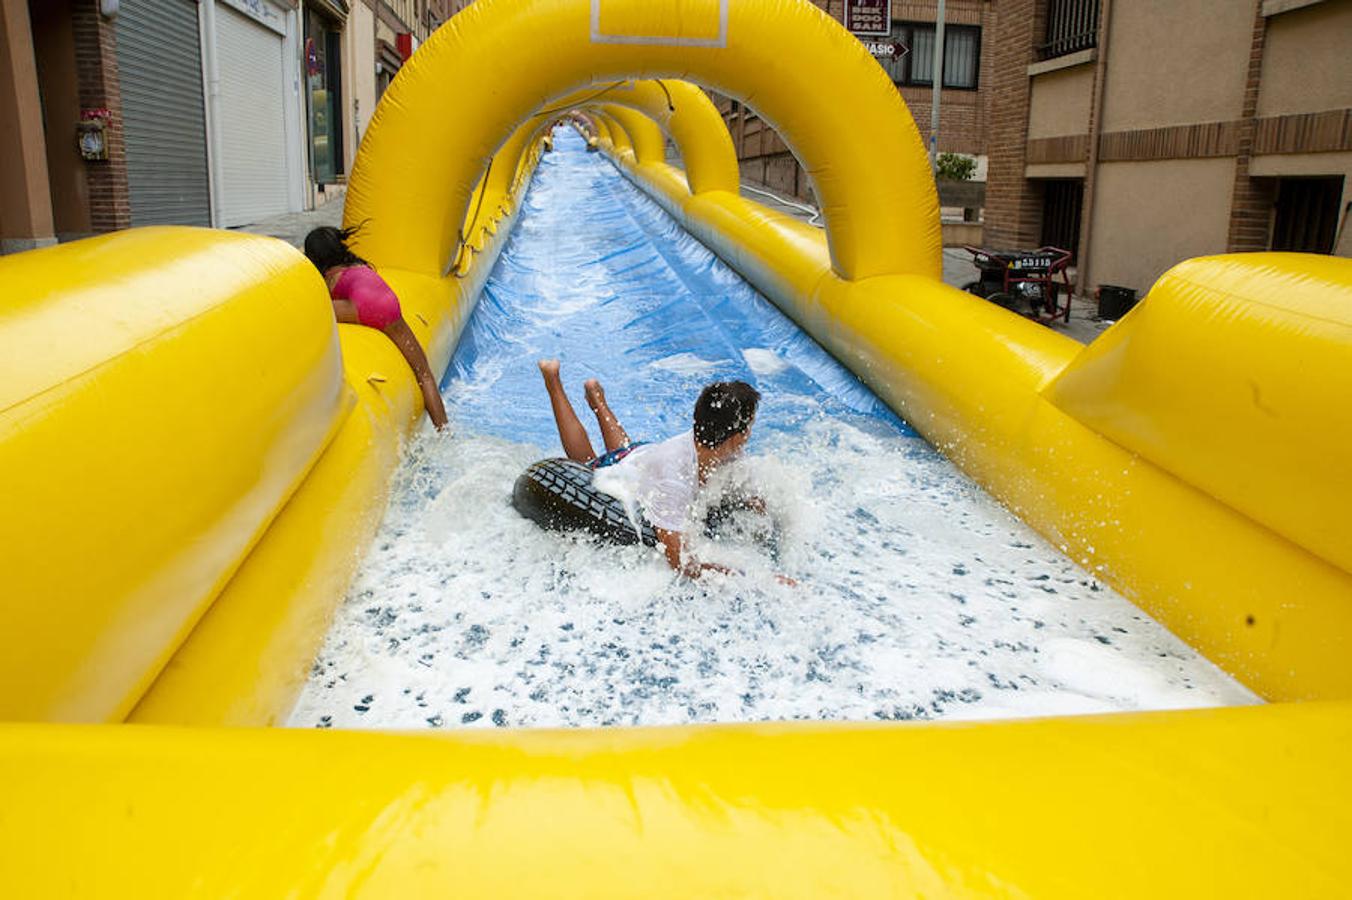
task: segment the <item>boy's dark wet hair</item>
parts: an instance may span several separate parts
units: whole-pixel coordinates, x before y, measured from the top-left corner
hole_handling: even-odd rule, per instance
[[[755,388],[743,381],[714,382],[704,388],[696,403],[694,411],[694,439],[700,445],[709,449],[717,447],[730,438],[748,429],[755,417],[760,394]]]
[[[313,229],[306,237],[304,243],[304,253],[318,269],[322,273],[333,267],[359,265],[369,265],[365,260],[355,255],[347,245],[347,241],[360,231],[361,225],[342,229],[331,226],[324,226]]]

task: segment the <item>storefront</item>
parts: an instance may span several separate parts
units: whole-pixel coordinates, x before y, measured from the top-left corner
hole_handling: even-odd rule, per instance
[[[121,86],[131,225],[186,224],[231,227],[255,223],[272,216],[305,208],[297,13],[280,0],[128,0],[122,3],[116,18],[118,72]]]
[[[267,0],[214,0],[214,60],[208,60],[208,72],[214,64],[217,89],[211,104],[212,151],[217,188],[216,197],[217,225],[228,227],[252,223],[282,213],[303,209],[304,203],[300,139],[301,129],[296,12]]]
[[[212,225],[211,202],[198,4],[192,0],[138,0],[122,4],[116,19],[116,45],[131,224],[135,226],[159,224]]]
[[[310,0],[306,7],[304,57],[311,176],[322,193],[324,185],[336,183],[345,171],[342,106],[343,88],[341,74],[341,34],[347,11],[341,0]]]

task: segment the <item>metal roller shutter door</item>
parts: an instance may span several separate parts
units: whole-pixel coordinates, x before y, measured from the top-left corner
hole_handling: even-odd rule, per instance
[[[115,25],[132,225],[167,224],[211,225],[197,4],[191,0],[123,0]]]
[[[284,44],[282,36],[223,4],[217,4],[217,44],[219,57],[220,99],[221,196],[218,203],[221,225],[228,227],[254,223],[265,217],[289,211],[286,157]]]

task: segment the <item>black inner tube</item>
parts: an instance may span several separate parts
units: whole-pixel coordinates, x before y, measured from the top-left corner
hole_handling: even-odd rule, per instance
[[[515,482],[512,499],[514,508],[524,517],[548,530],[588,532],[605,541],[623,545],[643,544],[652,547],[658,543],[655,528],[640,515],[637,529],[619,500],[595,488],[593,484],[594,470],[585,464],[566,459],[547,459],[532,464]],[[720,503],[710,508],[705,523],[705,534],[713,538],[748,539],[777,559],[781,534],[778,523],[770,516],[750,513],[746,502],[736,497],[724,497]]]
[[[520,514],[548,530],[587,531],[605,540],[622,545],[643,544],[653,547],[657,542],[656,532],[651,525],[640,518],[638,531],[619,500],[596,489],[592,484],[593,470],[585,464],[565,459],[546,459],[533,464],[516,480],[513,492],[513,505]]]

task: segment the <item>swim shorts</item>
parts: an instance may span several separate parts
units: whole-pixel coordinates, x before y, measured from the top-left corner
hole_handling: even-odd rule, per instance
[[[617,464],[631,452],[639,447],[649,443],[645,441],[635,441],[625,446],[608,451],[590,462],[588,466],[594,470]]]

